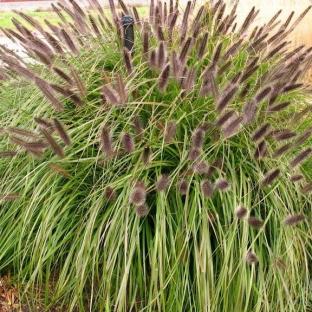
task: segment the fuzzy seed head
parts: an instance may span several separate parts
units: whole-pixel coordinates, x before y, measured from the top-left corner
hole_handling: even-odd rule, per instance
[[[217,104],[217,110],[219,113],[223,111],[231,101],[235,95],[238,89],[238,87],[237,85],[233,85],[231,86],[230,86],[228,91],[221,97]]]
[[[111,157],[113,154],[113,150],[112,139],[110,131],[107,126],[105,126],[102,128],[101,135],[101,145],[103,152],[106,156]]]
[[[146,189],[144,183],[140,181],[139,181],[137,182],[136,182],[132,191],[130,195],[130,203],[138,207],[144,205],[146,200]]]
[[[222,178],[220,179],[218,179],[215,183],[215,188],[216,190],[225,191],[229,189],[230,185],[228,181],[226,179]]]
[[[71,144],[71,142],[70,138],[63,125],[57,118],[53,118],[54,126],[56,130],[60,136],[64,143],[64,144],[69,145]]]
[[[105,189],[104,193],[105,197],[108,201],[112,201],[116,199],[116,192],[111,186],[107,186]]]
[[[150,147],[144,147],[142,155],[142,160],[145,166],[146,165],[150,162],[151,155],[151,151]]]
[[[261,229],[264,224],[264,222],[259,218],[252,216],[247,219],[248,224],[255,229]]]
[[[312,155],[312,148],[307,148],[298,154],[290,163],[291,167],[294,168],[299,165]]]
[[[131,74],[133,70],[131,56],[128,50],[129,49],[124,48],[123,52],[124,60],[127,71],[129,75]]]
[[[141,205],[136,207],[136,213],[139,218],[142,218],[147,216],[149,212],[149,210],[148,206],[145,204]]]
[[[205,137],[205,133],[201,128],[197,128],[193,133],[192,138],[192,144],[193,148],[198,149],[199,149],[203,146]]]
[[[203,195],[207,198],[211,198],[213,194],[214,190],[213,184],[209,181],[207,180],[203,180],[201,183],[201,190]]]
[[[9,194],[0,195],[0,200],[7,201],[12,201],[16,200],[21,196],[17,193],[7,193]]]
[[[54,153],[60,157],[61,158],[63,158],[65,156],[62,147],[59,145],[48,131],[44,129],[40,129],[41,133],[42,133],[49,144]]]
[[[171,143],[174,138],[176,134],[176,130],[177,126],[175,121],[169,121],[166,125],[166,126],[164,134],[164,139],[165,143]]]
[[[17,155],[17,152],[15,151],[1,151],[0,154],[0,158],[11,158]]]
[[[246,216],[248,212],[248,211],[244,206],[240,205],[236,208],[235,213],[236,217],[239,219],[244,219]]]
[[[130,134],[128,133],[124,133],[122,137],[122,144],[124,149],[127,153],[131,153],[134,151],[135,145],[134,147],[134,142]]]
[[[265,141],[260,142],[257,146],[256,149],[254,156],[256,160],[257,159],[258,160],[263,158],[267,153],[267,146]]]
[[[222,114],[219,118],[216,123],[216,125],[220,127],[224,126],[227,122],[229,122],[234,115],[235,115],[235,111],[234,110],[230,110]]]
[[[262,138],[266,136],[266,135],[269,131],[271,127],[272,126],[268,123],[266,123],[264,124],[253,133],[252,138],[253,141],[258,141],[262,139]]]
[[[164,174],[162,174],[159,178],[156,183],[156,189],[159,193],[160,192],[166,191],[170,184],[170,177],[168,175]]]
[[[193,148],[189,151],[188,158],[190,161],[194,161],[198,159],[201,154],[201,150],[199,149]]]
[[[309,182],[302,186],[302,190],[301,188],[302,193],[307,194],[308,194],[312,192],[312,182]]]
[[[205,174],[207,174],[209,167],[209,165],[204,161],[196,161],[193,166],[193,168],[194,172],[202,175]]]
[[[136,134],[139,138],[141,138],[143,134],[144,129],[143,127],[143,123],[141,119],[137,116],[133,119],[133,127]]]
[[[305,178],[304,177],[302,174],[294,174],[296,175],[292,175],[290,178],[291,181],[293,182],[297,182]]]
[[[231,121],[229,123],[223,130],[224,137],[226,138],[230,138],[237,134],[239,131],[241,124],[243,120],[243,117],[241,116],[237,116]]]
[[[285,129],[281,130],[273,131],[272,136],[276,141],[280,141],[287,140],[296,136],[296,133],[288,129]]]
[[[159,77],[158,85],[161,92],[165,91],[166,88],[168,83],[170,71],[170,64],[167,64],[162,71]]]
[[[263,179],[262,178],[261,185],[264,187],[270,185],[279,177],[281,173],[280,169],[276,168],[278,169],[273,169],[266,173],[266,174]]]
[[[182,195],[186,195],[188,191],[189,187],[189,183],[186,179],[182,179],[179,183],[179,190],[181,194]]]
[[[291,215],[288,215],[284,220],[284,225],[293,226],[294,226],[300,223],[305,220],[305,216],[302,214],[295,214]]]
[[[248,251],[246,255],[246,262],[251,265],[254,264],[258,263],[259,261],[257,256],[254,252],[250,251]]]
[[[293,146],[293,144],[292,143],[288,143],[286,144],[285,144],[275,150],[273,154],[273,158],[276,158],[281,156],[288,152]]]

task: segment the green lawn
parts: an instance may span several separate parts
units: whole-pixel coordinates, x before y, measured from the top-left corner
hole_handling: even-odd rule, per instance
[[[31,12],[27,12],[27,14],[33,17],[35,17],[42,22],[45,20],[43,19],[47,19],[52,23],[57,23],[59,19],[56,14],[57,13],[51,12],[43,12],[29,11]],[[13,24],[11,20],[12,18],[13,17],[17,15],[13,12],[0,12],[0,27],[13,27]]]
[[[49,11],[42,11],[44,12],[38,11],[27,11],[26,13],[31,16],[34,17],[43,23],[44,19],[48,19],[50,23],[55,24],[59,21],[59,19],[55,12]],[[1,12],[0,10],[0,27],[6,27],[12,28],[13,24],[11,20],[11,18],[17,15],[13,12]],[[140,15],[146,15],[147,9],[146,7],[141,7],[137,9]],[[110,15],[110,11],[109,9],[105,9],[108,17]]]

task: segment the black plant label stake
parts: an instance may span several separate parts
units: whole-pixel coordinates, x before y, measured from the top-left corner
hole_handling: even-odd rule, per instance
[[[131,16],[125,15],[127,16],[123,16],[122,19],[121,18],[124,34],[124,47],[126,48],[133,53],[134,37],[134,20]]]

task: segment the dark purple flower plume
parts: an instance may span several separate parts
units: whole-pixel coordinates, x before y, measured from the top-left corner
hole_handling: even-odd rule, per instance
[[[248,211],[244,206],[240,205],[236,208],[235,213],[235,214],[238,219],[242,219],[245,218],[248,212]]]
[[[299,165],[312,155],[312,148],[307,148],[298,154],[290,163],[291,167],[293,168]]]
[[[296,214],[288,215],[284,220],[284,224],[290,226],[294,226],[300,223],[305,220],[305,216],[304,215],[300,213],[301,214]]]
[[[281,173],[280,169],[276,168],[278,169],[273,169],[266,173],[264,177],[261,182],[262,187],[270,185],[279,177]]]
[[[144,183],[140,181],[136,182],[132,191],[130,195],[130,200],[129,198],[130,203],[131,203],[138,207],[144,205],[146,200],[146,189]]]
[[[219,179],[215,182],[214,186],[216,190],[225,191],[229,189],[230,185],[229,183],[226,179],[222,178],[220,179]]]
[[[175,121],[168,121],[166,125],[164,135],[164,139],[165,143],[171,143],[174,138],[176,134],[176,130],[177,126]]]
[[[204,197],[208,198],[212,197],[214,190],[213,184],[209,181],[207,180],[203,180],[201,183],[201,189],[202,193],[204,196]]]
[[[129,133],[124,133],[122,137],[122,144],[124,149],[127,153],[131,153],[133,152],[135,147],[133,139]]]
[[[159,192],[167,191],[165,190],[168,188],[170,184],[170,177],[166,174],[162,174],[159,178],[156,183],[156,190]]]
[[[248,218],[247,221],[250,226],[256,229],[259,229],[263,227],[264,223],[261,219],[253,216],[252,216]]]
[[[257,255],[253,252],[249,250],[246,255],[246,259],[245,257],[247,263],[251,265],[251,264],[255,264],[259,262]]]

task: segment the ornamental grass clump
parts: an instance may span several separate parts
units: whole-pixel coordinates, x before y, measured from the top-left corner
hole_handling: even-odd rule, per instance
[[[312,203],[310,87],[304,84],[302,78],[312,59],[312,48],[291,46],[289,36],[310,7],[296,19],[292,13],[284,24],[279,19],[280,11],[264,25],[254,25],[258,12],[254,7],[241,25],[236,22],[236,3],[229,9],[222,0],[200,6],[190,0],[182,11],[177,2],[151,2],[148,15],[119,1],[118,6],[110,0],[110,14],[95,0],[90,0],[91,10],[81,8],[77,1],[71,0],[51,5],[61,21],[55,25],[46,20],[44,26],[20,11],[14,19],[15,29],[2,29],[3,33],[24,48],[27,57],[22,57],[4,46],[0,48],[1,75],[0,106],[1,133],[0,148],[1,185],[0,190],[0,274],[9,274],[18,287],[22,303],[48,311],[60,306],[69,311],[304,311],[311,305],[311,229]],[[128,32],[123,23],[125,15],[134,19],[134,42],[125,37]]]

